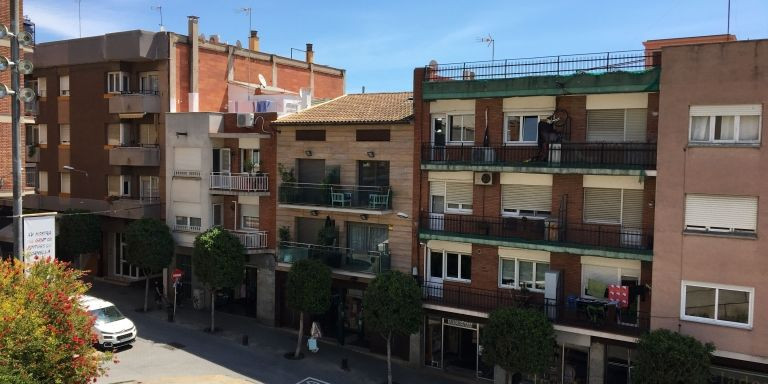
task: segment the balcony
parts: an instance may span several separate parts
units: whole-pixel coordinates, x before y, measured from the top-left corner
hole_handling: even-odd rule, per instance
[[[232,234],[238,238],[241,242],[246,250],[267,249],[267,231],[251,231],[231,230],[227,230]]]
[[[232,195],[245,193],[252,194],[264,194],[268,193],[269,187],[268,178],[268,174],[233,173],[219,172],[212,172],[210,175],[210,190],[215,193]]]
[[[109,150],[109,164],[115,166],[147,166],[156,167],[160,165],[159,152],[160,154],[159,148],[155,146],[127,147],[116,147]]]
[[[147,113],[162,113],[161,109],[160,96],[155,92],[149,92],[145,93],[126,93],[113,96],[109,98],[109,113],[117,114],[136,115],[126,117],[140,117]]]
[[[280,242],[278,249],[278,262],[291,263],[301,260],[308,259],[314,259],[319,260],[332,269],[336,269],[344,271],[375,275],[390,269],[390,256],[388,252],[372,251],[361,251],[348,248],[334,247],[292,242]]]
[[[628,309],[618,309],[612,302],[575,298],[570,299],[563,302],[543,298],[539,295],[523,294],[518,290],[509,289],[487,290],[474,288],[462,285],[452,285],[427,282],[421,282],[423,303],[489,313],[497,308],[515,306],[533,308],[544,312],[553,323],[561,325],[595,330],[632,336],[638,336],[648,331],[650,324],[650,318],[649,313]]]
[[[186,178],[194,178],[199,179],[201,176],[201,172],[198,170],[185,170],[175,169],[173,173],[174,178],[175,177]]]
[[[512,217],[490,217],[467,215],[437,215],[422,212],[420,219],[420,237],[426,239],[438,239],[464,241],[470,240],[493,245],[590,255],[612,257],[620,257],[650,261],[652,257],[653,236],[638,229],[625,228],[615,225],[576,223],[567,223],[554,219],[543,220]]]
[[[40,146],[37,144],[27,144],[26,149],[25,162],[30,163],[36,163],[40,161]]]
[[[512,171],[528,169],[540,170],[546,168],[553,172],[559,169],[607,169],[630,170],[652,170],[656,168],[656,143],[619,142],[615,143],[598,142],[592,143],[581,143],[566,142],[551,144],[547,147],[510,145],[481,147],[483,146],[459,145],[438,146],[428,143],[422,144],[421,159],[423,168],[436,170],[445,169],[487,171]]]
[[[186,225],[174,224],[173,229],[174,231],[179,232],[188,232],[197,233],[202,232],[202,228],[201,226],[191,225]]]
[[[618,52],[556,56],[431,65],[424,67],[423,90],[423,98],[428,100],[443,99],[551,95],[594,93],[639,92],[653,92],[659,90],[660,68],[660,60],[641,51],[624,51]]]
[[[284,182],[280,185],[279,198],[279,203],[283,205],[298,206],[298,208],[306,207],[310,209],[320,207],[342,212],[354,212],[361,211],[379,214],[392,209],[391,186],[370,186],[300,183],[290,182]]]

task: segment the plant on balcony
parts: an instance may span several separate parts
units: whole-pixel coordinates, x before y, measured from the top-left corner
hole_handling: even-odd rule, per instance
[[[380,333],[387,343],[387,383],[392,384],[391,353],[391,342],[393,334],[409,335],[418,331],[421,324],[422,314],[421,291],[415,280],[411,277],[399,271],[388,271],[376,277],[366,289],[363,301],[363,307],[365,311],[365,324],[372,330]]]
[[[642,336],[639,340],[633,373],[633,383],[640,384],[683,383],[681,384],[708,383],[710,378],[710,366],[712,355],[715,349],[714,344],[710,343],[705,344],[690,336],[684,335],[664,329],[658,329]]]
[[[515,377],[526,375],[542,374],[550,367],[555,340],[553,327],[543,312],[528,308],[507,307],[495,310],[489,315],[488,323],[481,334],[481,344],[483,348],[482,358],[487,364],[500,366],[506,371],[505,383],[509,383],[512,379],[511,375]]]
[[[278,172],[280,173],[281,179],[282,182],[287,183],[296,182],[296,179],[294,175],[294,168],[285,166],[281,163],[279,164],[278,165]]]
[[[70,209],[62,212],[59,221],[59,234],[56,240],[57,248],[63,256],[62,260],[67,261],[73,261],[82,254],[87,254],[99,251],[101,244],[101,229],[99,216],[93,214],[86,210],[78,210]]]
[[[37,146],[36,144],[31,144],[26,147],[28,148],[27,155],[30,157],[34,156],[36,154]]]
[[[304,330],[304,314],[321,314],[327,311],[330,305],[332,277],[328,267],[316,260],[305,259],[298,261],[292,265],[287,277],[286,292],[288,309],[299,312],[299,330],[297,343],[293,358],[297,359],[301,358],[301,347]]]
[[[245,163],[243,167],[244,171],[250,174],[257,173],[261,173],[260,170],[261,166],[261,162],[257,161],[250,161]]]
[[[278,171],[280,175],[282,183],[279,189],[279,201],[282,203],[294,203],[299,192],[299,188],[296,184],[296,178],[294,175],[294,168],[285,166],[282,164],[278,164]]]
[[[175,246],[173,238],[167,225],[162,221],[150,218],[144,218],[134,221],[128,225],[125,235],[127,248],[126,260],[140,269],[145,277],[145,291],[143,309],[145,313],[148,308],[149,284],[150,276],[161,272],[163,268],[168,267],[172,260]]]
[[[211,228],[197,236],[194,242],[194,249],[192,259],[194,273],[199,280],[211,292],[211,324],[210,329],[212,333],[216,331],[214,319],[215,298],[217,290],[238,287],[242,281],[245,264],[245,258],[243,245],[237,237],[220,227],[216,226]]]

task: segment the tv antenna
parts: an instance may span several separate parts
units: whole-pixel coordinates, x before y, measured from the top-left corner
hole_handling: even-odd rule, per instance
[[[492,48],[492,60],[490,61],[494,61],[495,57],[495,41],[489,33],[487,37],[481,37],[477,39],[477,42],[485,43]]]
[[[80,39],[82,37],[81,14],[81,0],[74,0],[77,2],[78,8],[78,23],[79,35]]]
[[[248,33],[249,31],[249,34],[252,29],[252,8],[250,7],[243,7],[238,10],[238,13],[247,13],[249,18],[249,28]]]
[[[156,11],[158,11],[160,16],[160,22],[159,27],[160,25],[160,32],[165,31],[165,28],[163,23],[163,19],[162,6],[150,6],[151,10]]]

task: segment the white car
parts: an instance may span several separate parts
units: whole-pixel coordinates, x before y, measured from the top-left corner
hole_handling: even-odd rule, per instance
[[[80,298],[81,305],[96,319],[92,328],[93,333],[98,336],[98,346],[104,348],[114,348],[135,342],[137,334],[136,328],[132,321],[127,318],[110,302],[94,297],[85,295]]]

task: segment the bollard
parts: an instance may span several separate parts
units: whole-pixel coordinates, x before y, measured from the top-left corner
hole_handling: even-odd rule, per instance
[[[243,335],[241,341],[243,346],[248,346],[249,342],[249,336],[247,335]]]
[[[167,321],[170,322],[174,322],[174,315],[173,308],[170,306],[168,306],[167,309]]]

